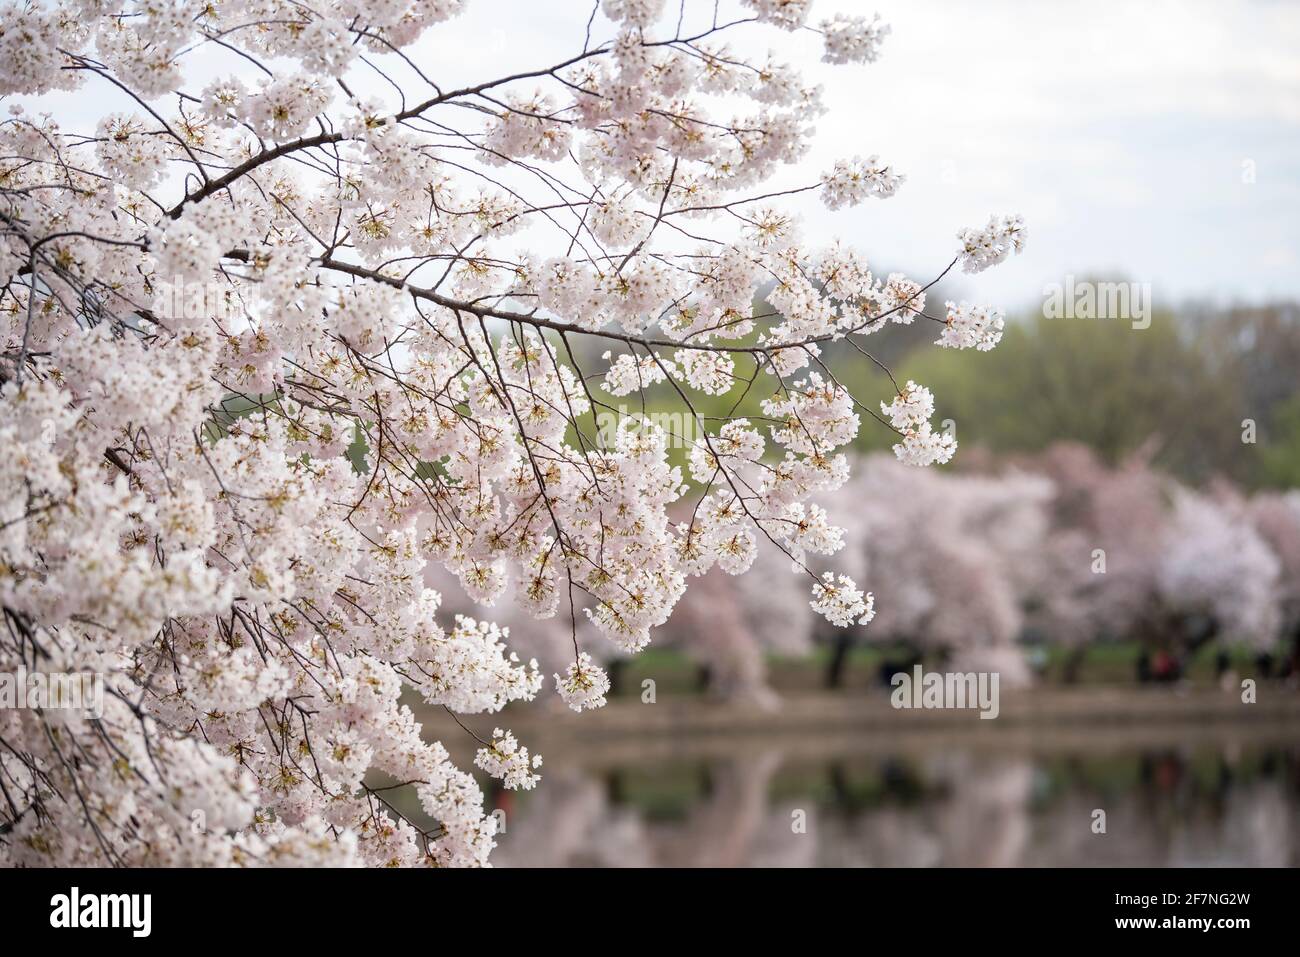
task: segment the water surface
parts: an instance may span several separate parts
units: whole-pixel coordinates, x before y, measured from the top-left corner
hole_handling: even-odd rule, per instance
[[[1009,738],[912,737],[895,749],[875,743],[866,750],[821,734],[716,741],[703,748],[649,737],[622,741],[616,746],[547,753],[544,782],[535,792],[491,794],[507,825],[493,859],[496,866],[1224,866],[1294,866],[1300,863],[1300,741],[1293,729],[1192,727],[1168,729],[1128,746],[1123,732]],[[1093,832],[1096,810],[1105,811],[1105,833]]]

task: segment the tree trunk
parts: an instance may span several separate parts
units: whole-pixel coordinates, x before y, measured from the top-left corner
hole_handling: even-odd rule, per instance
[[[1078,683],[1081,675],[1082,667],[1087,651],[1087,645],[1080,645],[1070,651],[1064,663],[1063,676],[1064,684],[1073,685]]]
[[[628,659],[620,658],[610,662],[606,670],[610,683],[609,697],[616,697],[622,693],[628,669]]]
[[[853,643],[853,637],[847,629],[839,632],[835,635],[831,658],[826,673],[825,686],[829,689],[838,689],[842,687],[848,662],[848,656]]]

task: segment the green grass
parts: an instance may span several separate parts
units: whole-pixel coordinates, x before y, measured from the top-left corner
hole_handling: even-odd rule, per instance
[[[680,649],[652,648],[627,661],[616,698],[635,698],[641,694],[643,680],[654,679],[658,695],[693,695],[703,690],[701,666]],[[1136,683],[1137,662],[1142,650],[1139,642],[1097,642],[1086,649],[1078,673],[1078,685],[1131,685]],[[831,654],[829,646],[819,646],[807,656],[798,658],[772,656],[767,660],[769,684],[780,693],[822,690]],[[882,663],[906,657],[906,651],[898,647],[865,645],[851,649],[844,677],[845,690],[862,690],[878,686],[878,672]],[[1194,684],[1208,686],[1215,682],[1215,660],[1220,646],[1207,644],[1189,660],[1186,678]],[[1039,684],[1050,686],[1064,684],[1070,649],[1057,646],[1043,646],[1044,661]],[[1253,653],[1240,648],[1228,650],[1232,667],[1242,677],[1253,677],[1256,673]],[[927,662],[925,667],[940,667],[937,660]]]

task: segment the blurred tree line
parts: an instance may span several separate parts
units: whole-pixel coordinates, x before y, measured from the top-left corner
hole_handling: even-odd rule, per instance
[[[911,378],[933,389],[936,397],[936,421],[951,418],[956,424],[958,441],[968,450],[979,447],[995,453],[1040,451],[1056,440],[1075,440],[1091,446],[1106,462],[1114,465],[1146,442],[1155,443],[1154,464],[1193,484],[1221,475],[1248,487],[1300,487],[1300,304],[1278,303],[1258,306],[1219,308],[1198,304],[1152,313],[1148,328],[1137,328],[1126,320],[1047,318],[1035,313],[1009,317],[1003,342],[988,354],[930,347],[934,329],[910,327],[912,346],[893,358],[892,368],[900,384]],[[890,395],[890,383],[851,349],[831,348],[824,358],[836,377],[862,398]],[[887,449],[894,440],[889,430],[866,420],[857,444],[864,449]],[[899,329],[894,326],[863,342],[867,350]],[[942,298],[932,297],[926,313],[942,316]]]

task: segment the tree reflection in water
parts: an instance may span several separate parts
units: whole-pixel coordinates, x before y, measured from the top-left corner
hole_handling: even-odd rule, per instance
[[[1300,748],[1293,745],[1190,744],[1098,754],[1030,751],[1005,753],[942,748],[924,753],[802,757],[795,741],[739,748],[732,754],[609,763],[594,767],[548,759],[547,785],[506,808],[507,827],[494,860],[498,866],[1116,866],[1215,865],[1294,866],[1300,863]],[[1092,833],[1092,813],[1097,807],[1106,810],[1106,834]]]

